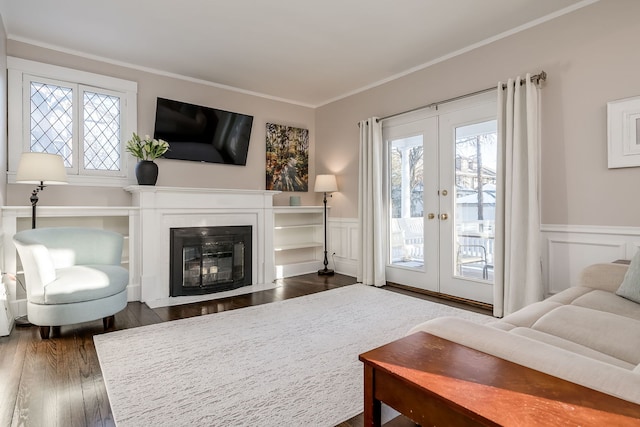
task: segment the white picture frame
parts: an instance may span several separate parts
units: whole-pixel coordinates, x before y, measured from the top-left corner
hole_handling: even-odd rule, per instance
[[[616,168],[635,167],[640,166],[640,96],[628,98],[607,102],[608,168]]]

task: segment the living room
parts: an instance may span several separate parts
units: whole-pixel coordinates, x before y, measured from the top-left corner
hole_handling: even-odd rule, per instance
[[[331,195],[328,225],[330,262],[337,273],[355,277],[357,268],[358,169],[358,121],[371,117],[384,117],[496,85],[514,76],[545,71],[548,76],[541,91],[541,223],[543,284],[547,295],[555,294],[577,283],[581,270],[592,263],[632,258],[640,235],[636,212],[640,206],[627,188],[640,177],[640,168],[607,168],[607,103],[640,95],[640,81],[637,77],[640,66],[632,44],[640,37],[640,4],[633,0],[584,1],[568,13],[530,24],[495,39],[482,40],[457,52],[443,52],[436,61],[411,70],[396,68],[393,79],[341,96],[294,100],[287,96],[264,95],[250,89],[241,90],[216,82],[164,72],[125,61],[116,61],[78,49],[60,49],[54,41],[15,36],[16,30],[7,25],[3,30],[0,58],[4,68],[9,57],[137,82],[137,124],[134,130],[141,135],[153,134],[157,97],[172,99],[253,115],[254,122],[246,167],[158,159],[158,187],[248,190],[265,190],[265,123],[277,123],[309,130],[309,191],[303,192],[274,194],[274,206],[288,206],[291,196],[300,196],[302,206],[321,206],[323,194],[312,192],[314,176],[321,174],[335,174],[339,190]],[[75,185],[49,186],[40,195],[39,210],[46,217],[48,207],[83,207],[83,215],[93,217],[111,209],[114,215],[128,217],[135,196],[122,187]],[[17,216],[30,214],[29,197],[33,186],[16,183],[11,157],[16,150],[10,122],[4,121],[0,139],[0,159],[10,166],[0,188],[0,203],[3,207],[4,252],[13,245],[7,230],[17,230],[21,226],[12,207],[21,207]],[[19,290],[14,283],[12,310],[25,315],[16,295]],[[141,296],[140,283],[132,283],[131,301]],[[7,98],[7,81],[3,81],[3,98]],[[8,107],[3,104],[0,116],[6,117]],[[117,221],[117,228],[129,228]]]

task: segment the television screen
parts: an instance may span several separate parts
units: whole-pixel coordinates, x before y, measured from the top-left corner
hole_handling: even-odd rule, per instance
[[[169,159],[189,160],[193,161],[239,165],[246,165],[253,118],[252,116],[161,98],[157,98],[157,103],[154,138],[166,140],[171,146],[163,157]]]

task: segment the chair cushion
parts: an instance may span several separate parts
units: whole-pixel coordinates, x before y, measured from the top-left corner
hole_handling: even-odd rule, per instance
[[[82,265],[63,268],[56,270],[56,279],[45,286],[42,294],[36,295],[31,295],[30,303],[41,304],[61,304],[82,302],[105,298],[122,292],[128,284],[128,271],[121,266],[109,265]]]

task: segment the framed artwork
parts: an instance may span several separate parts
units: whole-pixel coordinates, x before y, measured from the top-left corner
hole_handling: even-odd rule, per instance
[[[608,152],[608,168],[619,168],[640,166],[640,96],[607,102]]]
[[[266,189],[291,192],[308,192],[308,169],[309,135],[308,129],[297,128],[275,124],[266,123]]]

